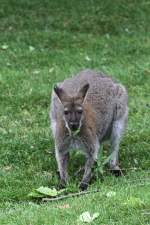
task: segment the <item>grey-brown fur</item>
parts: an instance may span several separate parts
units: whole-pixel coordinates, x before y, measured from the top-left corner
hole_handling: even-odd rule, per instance
[[[97,157],[100,146],[104,140],[110,140],[111,144],[111,157],[109,165],[112,170],[119,170],[118,159],[119,146],[121,138],[127,122],[128,112],[128,108],[127,104],[128,98],[126,89],[120,84],[114,81],[109,77],[101,73],[98,73],[92,70],[84,70],[75,76],[65,80],[63,82],[58,84],[58,89],[64,90],[64,94],[60,93],[61,99],[56,95],[57,90],[53,91],[52,95],[50,115],[53,135],[55,142],[55,153],[61,179],[61,183],[64,184],[67,182],[67,164],[69,157],[69,150],[72,145],[80,145],[86,157],[85,169],[82,181],[80,185],[81,189],[85,189],[90,181],[91,175],[91,169]],[[65,121],[64,112],[64,105],[70,101],[75,101],[75,105],[79,101],[83,108],[83,113],[80,126],[81,125],[79,134],[74,137],[70,129]],[[87,94],[82,99],[81,95],[83,87],[88,83],[90,88],[83,94]]]

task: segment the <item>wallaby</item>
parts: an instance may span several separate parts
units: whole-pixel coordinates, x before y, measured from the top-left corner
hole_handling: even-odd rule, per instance
[[[55,142],[55,154],[58,165],[61,185],[64,186],[67,182],[67,165],[69,157],[69,150],[71,146],[80,146],[86,158],[83,177],[79,187],[83,190],[87,189],[91,176],[91,170],[94,163],[97,160],[99,148],[103,141],[110,140],[111,144],[109,166],[111,170],[116,172],[120,171],[118,159],[119,146],[121,138],[127,122],[128,112],[128,98],[126,89],[120,84],[112,80],[112,78],[101,73],[91,70],[84,70],[75,76],[65,80],[59,84],[55,85],[52,94],[50,114],[52,131]]]

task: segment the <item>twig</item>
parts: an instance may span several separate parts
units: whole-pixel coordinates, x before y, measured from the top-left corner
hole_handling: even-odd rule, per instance
[[[99,192],[101,191],[97,189],[97,190],[86,191],[82,191],[77,193],[70,193],[70,194],[57,197],[53,198],[42,198],[42,201],[55,201],[62,200],[62,199],[74,197],[84,195],[94,193]]]

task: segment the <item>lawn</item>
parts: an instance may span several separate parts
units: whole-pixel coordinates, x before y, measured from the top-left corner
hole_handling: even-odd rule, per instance
[[[15,225],[78,225],[83,223],[78,220],[81,213],[88,211],[92,213],[99,212],[100,216],[90,224],[101,225],[150,225],[150,219],[150,87],[150,2],[146,0],[118,0],[114,1],[106,0],[69,0],[56,1],[24,0],[2,0],[0,6],[0,130],[0,224]],[[127,129],[120,147],[120,162],[124,172],[124,177],[114,178],[105,167],[101,176],[98,172],[100,168],[95,168],[96,179],[90,185],[89,190],[100,189],[100,192],[55,202],[46,203],[34,201],[27,196],[30,191],[41,186],[57,187],[58,182],[57,167],[54,155],[54,143],[51,133],[48,112],[49,114],[51,90],[54,84],[85,68],[89,68],[105,72],[123,83],[127,88],[129,96],[129,119]],[[72,154],[69,168],[70,182],[68,186],[68,192],[78,191],[79,177],[75,178],[74,174],[83,162],[82,154]],[[105,143],[99,164],[106,159],[109,145]]]

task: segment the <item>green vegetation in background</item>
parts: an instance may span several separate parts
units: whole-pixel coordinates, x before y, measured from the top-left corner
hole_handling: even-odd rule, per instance
[[[100,217],[96,219],[97,224],[117,224],[121,225],[128,224],[149,224],[149,215],[145,213],[150,207],[149,185],[150,151],[150,122],[149,118],[150,106],[150,25],[150,2],[146,0],[138,1],[122,0],[111,1],[85,0],[45,1],[35,0],[30,1],[2,0],[0,6],[0,135],[0,208],[0,224],[41,224],[69,224],[77,224],[77,219],[83,211],[100,212]],[[120,148],[120,159],[122,168],[126,168],[126,177],[118,179],[111,177],[109,173],[104,172],[104,183],[97,178],[89,188],[93,189],[97,187],[101,188],[102,192],[84,197],[67,200],[62,202],[39,205],[28,200],[27,195],[31,190],[40,186],[56,186],[58,182],[56,165],[54,153],[54,145],[50,130],[48,116],[50,101],[50,96],[53,84],[85,68],[91,68],[102,71],[111,75],[116,79],[121,81],[127,88],[129,93],[129,119],[127,131]],[[79,177],[74,180],[74,172],[83,162],[83,156],[74,154],[69,168],[70,178],[69,190],[78,190]],[[112,190],[118,194],[113,199],[106,198],[106,193]],[[69,209],[60,210],[57,206],[67,203],[71,205]],[[143,203],[131,204],[130,198],[139,198]],[[103,158],[107,158],[108,145],[105,145]],[[139,186],[143,178],[145,185]],[[127,170],[132,167],[132,172]]]

